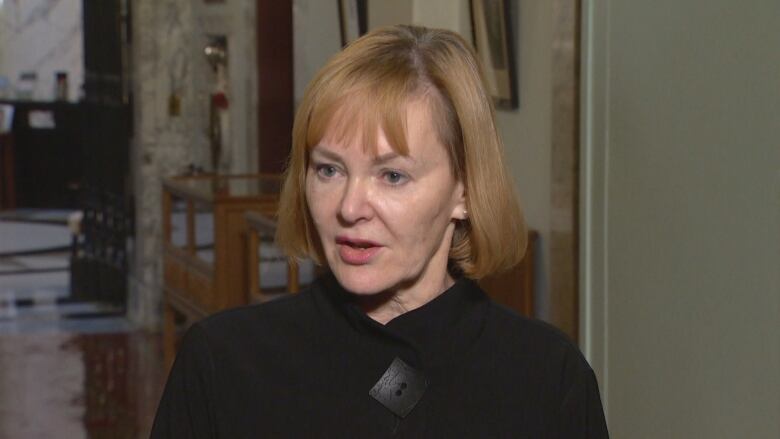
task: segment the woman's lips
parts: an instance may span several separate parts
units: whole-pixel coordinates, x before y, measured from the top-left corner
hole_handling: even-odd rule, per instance
[[[369,263],[383,246],[371,241],[361,239],[342,237],[337,237],[336,240],[339,250],[339,254],[343,262],[352,265],[363,265]]]

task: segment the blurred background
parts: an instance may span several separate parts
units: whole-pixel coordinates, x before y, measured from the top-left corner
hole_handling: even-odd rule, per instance
[[[472,43],[483,64],[511,172],[531,231],[527,258],[514,270],[482,282],[490,296],[523,314],[551,322],[577,341],[597,374],[613,438],[780,438],[780,25],[780,2],[715,0],[282,0],[0,0],[0,438],[146,438],[179,335],[194,321],[224,308],[262,302],[303,289],[319,272],[309,261],[291,267],[273,246],[274,214],[296,105],[313,74],[339,49],[370,29],[400,23],[452,29]]]

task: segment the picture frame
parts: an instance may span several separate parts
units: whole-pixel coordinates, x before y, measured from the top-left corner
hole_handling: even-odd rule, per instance
[[[337,0],[339,13],[339,18],[342,48],[346,46],[367,32],[367,0]]]
[[[512,24],[513,0],[470,0],[470,6],[473,44],[484,70],[486,86],[494,102],[496,108],[512,110],[519,108],[519,103],[513,33]]]

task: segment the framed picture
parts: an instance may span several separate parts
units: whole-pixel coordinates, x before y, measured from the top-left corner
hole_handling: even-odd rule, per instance
[[[337,0],[338,4],[342,47],[347,45],[367,32],[367,0]]]
[[[512,0],[470,0],[473,42],[478,56],[481,60],[484,69],[487,88],[492,97],[497,108],[508,109],[517,109],[519,103],[517,85],[512,23]]]

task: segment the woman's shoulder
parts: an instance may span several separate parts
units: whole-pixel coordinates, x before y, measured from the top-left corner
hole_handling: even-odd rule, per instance
[[[546,359],[551,362],[560,364],[567,363],[572,366],[589,371],[591,368],[578,346],[570,337],[558,328],[549,323],[542,320],[521,315],[510,309],[494,302],[487,327],[490,337],[494,341],[496,350],[505,355],[517,358],[527,358]]]
[[[218,330],[235,326],[248,325],[265,325],[288,321],[294,315],[305,312],[309,301],[310,291],[307,289],[299,293],[289,294],[262,303],[246,305],[217,312],[199,321],[200,325],[211,330]]]
[[[279,298],[265,303],[248,305],[217,312],[193,324],[189,332],[198,332],[202,342],[208,344],[210,350],[231,350],[231,346],[242,350],[248,346],[257,346],[274,342],[287,343],[291,340],[305,335],[310,329],[309,324],[314,318],[315,311],[310,297],[311,293],[308,289],[299,293]]]

